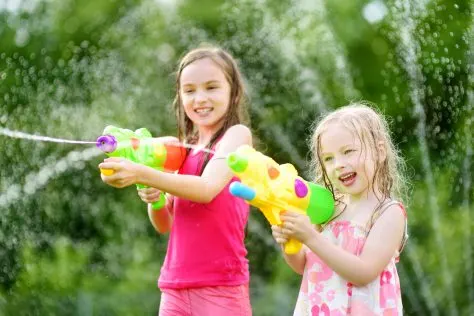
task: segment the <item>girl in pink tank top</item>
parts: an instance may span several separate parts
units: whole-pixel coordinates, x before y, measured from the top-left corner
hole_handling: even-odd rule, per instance
[[[159,315],[187,315],[191,316],[212,315],[251,315],[248,284],[249,276],[247,253],[244,243],[244,232],[249,213],[249,207],[243,200],[233,197],[229,192],[228,188],[234,177],[226,163],[225,157],[243,144],[252,145],[252,134],[244,124],[247,118],[244,100],[245,96],[241,75],[234,59],[221,48],[195,48],[183,57],[178,68],[174,106],[178,124],[178,139],[173,139],[192,145],[178,173],[165,173],[124,159],[108,158],[98,167],[115,170],[112,176],[102,176],[103,181],[114,187],[123,187],[138,183],[146,185],[151,188],[139,190],[139,194],[143,201],[151,203],[157,200],[161,191],[167,192],[167,203],[163,209],[154,212],[149,203],[148,212],[151,223],[159,233],[170,232],[168,248],[158,283],[162,292]]]

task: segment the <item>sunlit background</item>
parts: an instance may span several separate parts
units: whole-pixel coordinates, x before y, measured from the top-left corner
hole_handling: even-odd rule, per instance
[[[97,165],[105,156],[91,144],[44,142],[25,137],[23,133],[71,140],[94,141],[108,124],[134,129],[146,126],[155,136],[176,134],[171,106],[175,65],[184,52],[203,43],[217,44],[229,50],[239,60],[251,99],[252,129],[259,141],[259,149],[280,163],[292,162],[306,179],[310,179],[308,139],[311,123],[321,114],[353,101],[367,100],[376,104],[389,118],[395,140],[408,162],[412,189],[407,202],[410,240],[398,266],[406,315],[474,315],[473,190],[474,56],[473,0],[350,0],[221,0],[0,0],[0,315],[153,315],[158,311],[159,295],[156,282],[166,250],[167,236],[158,236],[148,221],[147,214],[133,187],[118,190],[101,183]],[[257,210],[252,210],[246,241],[250,260],[253,315],[292,315],[301,279],[286,266],[271,236],[269,225]]]

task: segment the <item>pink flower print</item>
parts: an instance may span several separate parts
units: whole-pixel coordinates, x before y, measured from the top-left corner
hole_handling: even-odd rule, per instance
[[[320,295],[318,294],[320,293],[312,293],[311,295],[310,293],[309,299],[311,303],[311,305],[318,305],[322,303],[322,300]]]
[[[392,276],[391,272],[387,270],[384,270],[381,275],[380,278],[380,285],[382,285],[390,283]]]
[[[353,300],[351,304],[350,311],[350,315],[357,316],[375,316],[374,312],[367,307],[362,301],[358,300]]]
[[[396,285],[391,283],[392,277],[392,273],[389,272],[391,271],[383,271],[381,275],[380,276],[380,307],[384,308],[386,307],[393,306],[395,303],[397,295],[397,291],[395,286]],[[392,304],[389,303],[391,302]]]
[[[398,316],[399,314],[397,308],[390,308],[392,309],[388,309],[384,310],[383,315],[384,316]]]
[[[392,275],[389,271],[383,271],[380,278],[380,306],[383,308],[390,307],[394,305],[395,303],[397,295],[396,285],[391,283]]]
[[[349,297],[352,297],[352,292],[353,284],[349,282],[347,282],[347,292]]]
[[[358,253],[361,243],[363,239],[355,237],[354,232],[354,228],[350,228],[350,229],[344,231],[343,233],[343,237],[342,248],[346,250],[351,253],[356,254]]]
[[[333,290],[331,290],[326,293],[326,297],[328,301],[333,301],[335,297],[335,291]]]
[[[395,286],[392,284],[385,284],[381,286],[380,291],[380,307],[385,308],[389,307],[393,307],[396,302],[396,300],[397,296]]]
[[[333,234],[337,239],[339,236],[339,235],[343,228],[341,224],[342,223],[337,223],[333,226],[332,230]]]
[[[330,316],[330,312],[329,308],[326,304],[322,304],[321,306],[316,305],[312,307],[311,314],[313,316]]]
[[[323,292],[324,290],[324,284],[320,283],[319,283],[315,285],[315,291],[319,293]]]
[[[321,262],[321,263],[318,268],[320,268],[315,272],[316,274],[314,277],[317,279],[313,281],[316,282],[314,283],[326,281],[330,279],[334,273],[334,271],[323,262]]]
[[[325,263],[321,261],[318,256],[314,255],[316,256],[311,256],[311,262],[312,260],[311,268],[307,270],[308,272],[308,280],[310,283],[317,284],[323,281],[326,281],[330,279],[334,273]]]

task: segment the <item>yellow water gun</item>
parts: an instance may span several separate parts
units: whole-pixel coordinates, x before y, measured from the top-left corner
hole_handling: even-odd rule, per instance
[[[259,152],[247,145],[243,145],[227,157],[227,163],[233,172],[242,182],[236,181],[231,184],[229,189],[232,195],[245,199],[250,204],[260,209],[271,225],[281,225],[280,213],[287,210],[301,213],[309,216],[313,224],[321,224],[326,222],[333,216],[335,205],[332,193],[323,186],[306,181],[299,176],[294,166],[288,163],[280,165],[271,158]],[[294,254],[300,251],[302,244],[298,240],[290,239],[284,246],[285,253]]]

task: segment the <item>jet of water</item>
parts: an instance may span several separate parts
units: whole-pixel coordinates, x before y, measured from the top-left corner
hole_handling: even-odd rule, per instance
[[[70,140],[50,137],[38,135],[34,135],[18,131],[13,131],[6,128],[0,128],[0,134],[3,135],[10,137],[17,138],[33,140],[37,141],[50,142],[62,143],[81,144],[94,144],[97,142],[93,141],[86,141]]]
[[[60,175],[70,168],[80,169],[84,167],[83,163],[97,156],[100,152],[94,147],[85,150],[81,152],[75,151],[70,152],[67,156],[55,162],[42,167],[38,172],[31,173],[26,176],[24,185],[15,184],[9,185],[7,191],[0,195],[0,208],[3,207],[7,208],[9,206],[13,203],[26,197],[32,195],[45,185],[52,179]]]
[[[97,141],[92,141],[70,140],[50,137],[25,133],[20,131],[16,131],[10,130],[6,128],[0,128],[0,135],[4,135],[9,137],[25,139],[37,141],[50,142],[60,143],[79,144],[92,144],[96,145]],[[194,149],[195,151],[199,151],[208,152],[213,154],[216,151],[207,149],[199,145],[195,145],[182,143],[178,143],[170,142],[169,145],[174,145],[187,148]]]

